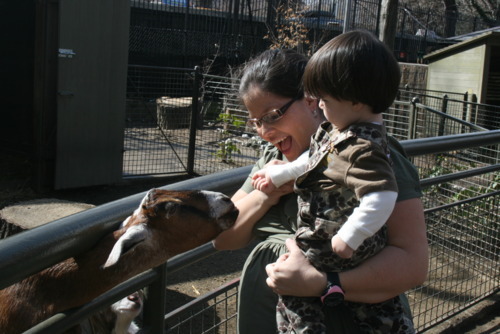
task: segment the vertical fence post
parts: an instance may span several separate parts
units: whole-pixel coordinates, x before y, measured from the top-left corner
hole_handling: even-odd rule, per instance
[[[352,0],[346,0],[344,18],[344,22],[343,33],[348,32],[350,29],[351,31],[352,21],[351,11],[352,9]]]
[[[157,279],[145,289],[145,294],[146,302],[144,306],[143,319],[144,327],[148,329],[147,333],[164,333],[166,308],[165,304],[166,298],[167,265],[166,263],[159,266],[154,269],[157,273]]]
[[[380,22],[382,6],[382,0],[379,0],[378,3],[377,11],[376,22],[375,32],[376,36],[380,36]],[[394,37],[396,35],[395,31],[394,33]],[[397,15],[396,13],[396,17],[397,19]],[[395,27],[394,31],[396,29]],[[394,47],[391,48],[394,49]],[[394,40],[393,41],[394,43]]]
[[[194,69],[194,77],[193,88],[192,101],[191,116],[189,138],[188,153],[187,168],[187,172],[190,176],[194,174],[194,167],[195,151],[196,137],[197,127],[199,119],[199,97],[200,93],[201,73],[200,67],[196,66]]]
[[[445,94],[443,97],[442,101],[442,105],[441,112],[443,112],[445,115],[447,112],[448,100],[448,96]],[[439,125],[438,136],[442,136],[444,135],[445,119],[446,118],[442,117],[441,118]]]
[[[418,97],[414,97],[411,101],[411,105],[409,115],[408,137],[408,139],[413,139],[415,138],[416,130],[416,121],[417,109],[416,104],[420,102],[419,101]]]
[[[462,107],[462,113],[461,118],[462,120],[466,120],[467,118],[467,108],[469,97],[469,91],[468,91],[464,93],[464,95]],[[462,125],[460,125],[461,129],[461,131],[456,133],[464,133],[464,126]]]

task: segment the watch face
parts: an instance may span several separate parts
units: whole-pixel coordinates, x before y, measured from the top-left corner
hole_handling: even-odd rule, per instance
[[[324,297],[323,302],[325,306],[332,307],[340,305],[344,300],[344,296],[343,293],[339,292],[333,292],[331,293],[330,293]]]

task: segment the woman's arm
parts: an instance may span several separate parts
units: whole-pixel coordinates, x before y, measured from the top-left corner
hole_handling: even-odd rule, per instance
[[[271,206],[275,204],[267,194],[257,190],[247,193],[240,189],[236,192],[232,198],[232,200],[239,211],[238,217],[234,225],[229,229],[221,233],[213,242],[214,247],[219,250],[227,250],[238,249],[246,246],[252,239],[252,229],[256,222],[269,210]]]
[[[352,270],[339,274],[343,286],[347,292],[346,296],[347,300],[369,303],[374,303],[383,301],[398,295],[424,282],[427,276],[428,268],[428,245],[423,207],[419,198],[397,202],[395,209],[387,222],[388,230],[388,246],[375,256],[369,259],[360,266]]]
[[[232,200],[239,211],[238,217],[233,227],[221,233],[213,242],[214,247],[219,250],[229,250],[238,249],[244,247],[252,240],[253,236],[252,232],[254,226],[267,212],[270,208],[278,203],[280,197],[293,191],[293,182],[290,182],[267,194],[258,190],[254,190],[248,193],[240,189],[233,195]]]
[[[428,247],[423,209],[420,199],[414,198],[395,203],[395,209],[387,222],[388,228],[388,245],[379,253],[352,270],[339,273],[340,280],[345,293],[346,300],[367,303],[375,303],[384,301],[400,294],[424,281],[427,275],[428,265]],[[267,283],[273,290],[283,295],[308,296],[319,296],[326,286],[326,274],[318,271],[310,264],[292,240],[288,240],[287,244],[291,249],[290,253],[283,257],[275,263],[269,264],[266,268],[268,275]]]

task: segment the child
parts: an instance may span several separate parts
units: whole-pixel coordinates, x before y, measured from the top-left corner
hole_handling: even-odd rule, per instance
[[[379,304],[342,303],[343,292],[336,272],[352,268],[381,250],[386,244],[386,229],[384,225],[391,213],[397,197],[397,187],[390,160],[386,134],[381,113],[391,105],[398,90],[400,78],[399,66],[388,49],[369,32],[353,31],[336,37],[323,46],[310,60],[304,73],[304,86],[307,93],[319,99],[319,105],[329,122],[323,123],[311,140],[310,151],[292,163],[284,165],[271,165],[254,175],[253,183],[256,188],[263,191],[271,190],[295,178],[295,190],[299,196],[298,228],[295,240],[310,262],[318,269],[328,273],[329,283],[322,297],[305,297],[281,296],[278,305],[278,328],[280,333],[326,333],[325,316],[322,303],[346,305],[350,310],[355,322],[363,332],[383,333],[387,332],[406,333],[414,332],[411,321],[405,314],[398,298]]]

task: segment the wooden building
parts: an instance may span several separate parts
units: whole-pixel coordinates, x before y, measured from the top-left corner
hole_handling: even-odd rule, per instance
[[[495,105],[500,105],[500,27],[494,28],[466,35],[454,37],[460,42],[453,45],[429,54],[424,57],[428,64],[427,90],[432,90],[475,94],[479,103]]]

